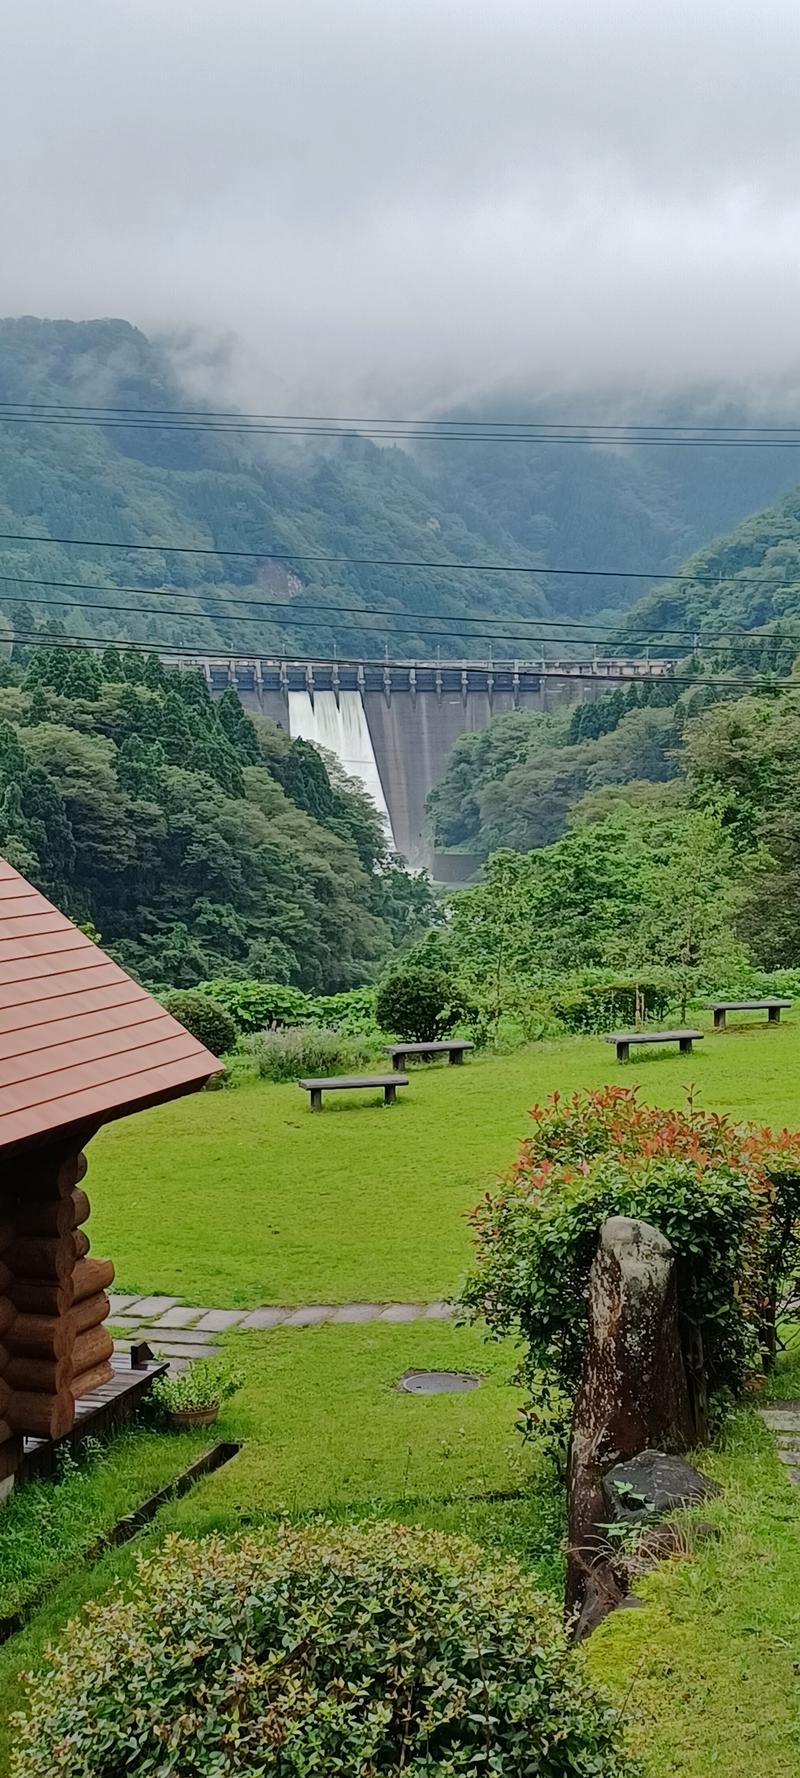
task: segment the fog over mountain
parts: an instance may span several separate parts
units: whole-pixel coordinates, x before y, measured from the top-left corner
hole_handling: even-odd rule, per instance
[[[800,389],[796,318],[800,296],[800,141],[795,93],[800,13],[791,0],[714,0],[656,8],[635,0],[568,0],[549,8],[524,0],[271,0],[69,0],[5,0],[1,213],[4,243],[0,312],[68,316],[124,315],[150,333],[178,335],[184,367],[202,394],[220,386],[244,405],[358,403],[403,413],[521,386],[551,394],[588,386],[636,391],[640,400],[675,383],[732,379],[772,406]]]

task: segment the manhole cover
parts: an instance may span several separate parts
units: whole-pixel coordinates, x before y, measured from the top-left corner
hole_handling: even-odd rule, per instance
[[[414,1394],[461,1393],[479,1388],[480,1378],[473,1374],[448,1371],[425,1371],[413,1370],[406,1373],[400,1380],[397,1386],[402,1391]]]

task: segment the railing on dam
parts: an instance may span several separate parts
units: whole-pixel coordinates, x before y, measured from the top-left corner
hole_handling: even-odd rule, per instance
[[[388,701],[394,694],[411,695],[434,692],[440,696],[460,693],[465,700],[473,692],[510,695],[515,706],[524,695],[540,691],[542,680],[627,681],[667,676],[673,670],[670,660],[629,657],[595,657],[591,659],[541,658],[535,661],[512,661],[436,660],[302,659],[287,657],[186,656],[172,657],[164,663],[178,668],[201,668],[212,691],[219,692],[229,687],[239,692],[283,694],[305,690],[312,698],[317,691],[383,692]]]

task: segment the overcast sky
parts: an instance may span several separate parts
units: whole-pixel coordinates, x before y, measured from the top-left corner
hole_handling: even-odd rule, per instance
[[[122,315],[151,332],[188,328],[235,337],[252,376],[236,394],[286,392],[313,403],[350,396],[411,407],[458,390],[524,383],[545,387],[731,377],[792,379],[800,370],[800,4],[795,0],[370,0],[1,0],[3,57],[0,311],[73,316]]]

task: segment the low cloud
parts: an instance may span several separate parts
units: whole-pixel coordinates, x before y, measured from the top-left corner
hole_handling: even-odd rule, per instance
[[[75,316],[123,315],[149,331],[191,334],[197,379],[224,373],[240,401],[322,404],[354,399],[403,411],[493,387],[645,387],[729,378],[755,386],[800,379],[796,318],[800,304],[800,142],[795,89],[800,46],[800,12],[792,0],[715,0],[657,8],[635,0],[566,0],[551,8],[532,0],[260,0],[56,0],[7,0],[4,12],[0,304],[5,312]]]

